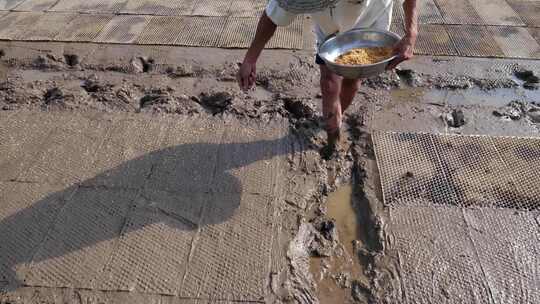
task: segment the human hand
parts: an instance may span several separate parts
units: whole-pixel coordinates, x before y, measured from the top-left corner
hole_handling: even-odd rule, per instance
[[[252,63],[248,61],[244,61],[240,66],[239,70],[237,74],[237,80],[240,87],[243,91],[247,91],[252,88],[255,84],[256,78],[256,63]]]
[[[400,41],[394,48],[394,53],[397,57],[391,61],[387,67],[387,70],[391,70],[397,67],[401,63],[412,58],[413,57],[414,47],[416,40],[416,36],[404,36]]]

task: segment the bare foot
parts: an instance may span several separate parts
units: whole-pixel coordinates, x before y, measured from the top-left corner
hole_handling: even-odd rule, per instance
[[[323,159],[327,160],[331,159],[337,150],[337,145],[339,144],[340,136],[340,130],[339,127],[336,131],[327,132],[328,138],[328,140],[327,145],[322,148],[320,152]]]

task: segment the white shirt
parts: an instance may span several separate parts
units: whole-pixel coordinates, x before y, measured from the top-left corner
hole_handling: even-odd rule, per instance
[[[328,36],[339,32],[343,32],[355,28],[374,28],[386,30],[390,28],[393,4],[393,0],[341,0],[333,7],[328,8],[320,12],[312,13],[311,15],[316,25],[315,30],[317,37],[318,43],[323,42]],[[280,7],[276,0],[270,0],[266,8],[266,14],[277,26],[287,26],[294,20],[297,14],[289,12]]]

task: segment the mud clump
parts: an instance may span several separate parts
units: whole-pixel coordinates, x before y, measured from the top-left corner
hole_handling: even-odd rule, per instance
[[[165,89],[154,89],[148,90],[144,96],[139,99],[139,106],[140,110],[145,112],[175,114],[195,114],[204,113],[205,111],[201,105],[194,101],[194,98],[190,98],[189,96],[182,94],[174,95],[174,90],[170,88]],[[122,98],[132,99],[128,93],[120,91],[116,95],[128,95]]]
[[[109,90],[110,89],[110,85],[104,85],[100,83],[97,79],[93,79],[89,78],[89,79],[84,80],[82,85],[80,86],[88,93],[92,93],[105,92]]]
[[[31,67],[38,69],[45,70],[49,70],[60,71],[64,69],[65,68],[65,64],[63,60],[63,58],[57,57],[50,54],[46,54],[48,55],[40,55],[32,62]]]
[[[27,106],[35,104],[42,104],[44,97],[44,93],[41,89],[26,85],[21,82],[20,78],[6,78],[5,82],[0,80],[0,105],[3,110],[13,110],[21,108],[23,106]]]
[[[383,89],[388,90],[394,88],[399,88],[401,84],[400,83],[400,79],[398,76],[398,74],[392,71],[387,71],[375,77],[366,79],[363,83],[364,85],[374,89]]]
[[[347,289],[352,287],[351,276],[351,274],[347,272],[341,272],[334,276],[333,277],[338,286],[343,289]]]
[[[309,247],[311,255],[321,257],[329,257],[333,255],[334,251],[338,245],[338,234],[336,225],[334,220],[326,219],[322,217],[317,217],[311,224],[315,229],[314,234],[314,238]]]
[[[359,303],[372,303],[373,296],[371,292],[370,288],[364,285],[359,281],[355,279],[352,283],[351,293],[354,300]]]
[[[289,295],[290,300],[294,299],[297,303],[306,304],[319,303],[315,292],[316,286],[312,275],[310,271],[309,258],[309,248],[314,238],[314,232],[315,230],[311,224],[303,222],[300,226],[297,234],[294,239],[290,242],[287,252],[287,258],[290,264],[289,271],[289,278],[284,284],[284,286]]]
[[[41,107],[45,109],[67,110],[67,109],[71,110],[79,108],[87,104],[87,100],[84,96],[80,94],[82,90],[77,91],[70,88],[66,88],[52,87],[44,93],[42,102]]]
[[[411,69],[396,69],[396,72],[399,78],[403,81],[408,85],[412,87],[418,87],[423,86],[424,82],[421,76],[415,71]]]
[[[530,70],[523,69],[519,69],[514,72],[515,77],[520,80],[524,81],[523,86],[525,89],[534,90],[538,90],[540,87],[540,77],[534,74],[534,72]]]
[[[514,72],[514,75],[519,79],[526,82],[538,83],[540,81],[539,77],[535,75],[533,71],[524,69],[521,69]]]
[[[166,69],[166,73],[167,73],[169,77],[174,78],[190,77],[195,76],[196,73],[194,71],[192,66],[188,65],[182,65],[180,66],[175,67],[177,68],[170,67]]]
[[[444,116],[444,119],[449,127],[455,128],[459,128],[463,126],[466,123],[463,111],[460,109],[455,109],[448,113]]]
[[[131,91],[126,87],[121,87],[116,90],[114,85],[109,83],[105,83],[101,81],[94,74],[88,78],[83,80],[81,87],[87,95],[91,97],[91,101],[96,101],[100,104],[94,103],[90,106],[96,106],[104,110],[121,110],[123,111],[137,108]]]
[[[130,104],[133,99],[133,97],[131,91],[121,88],[116,93],[116,97],[123,102],[127,104]]]
[[[540,106],[536,105],[536,104],[518,100],[514,100],[504,107],[493,111],[493,115],[506,119],[516,121],[526,117],[528,117],[532,123],[540,123]]]
[[[222,91],[215,93],[202,93],[199,98],[195,100],[201,104],[201,105],[207,109],[214,115],[222,113],[230,107],[234,98],[234,96],[230,92]]]
[[[170,104],[171,97],[169,93],[169,92],[166,91],[161,89],[152,89],[140,99],[140,103],[139,105],[141,109],[142,109],[157,105]]]
[[[44,101],[46,105],[57,103],[63,103],[64,98],[64,94],[62,90],[56,87],[46,91],[44,95]]]
[[[144,56],[140,56],[142,57],[135,57],[130,60],[130,64],[133,72],[138,73],[145,73],[153,71],[155,62],[154,59]]]
[[[519,101],[513,101],[506,106],[506,107],[499,109],[493,111],[493,115],[504,118],[512,120],[520,120],[523,116],[523,107],[524,105]]]

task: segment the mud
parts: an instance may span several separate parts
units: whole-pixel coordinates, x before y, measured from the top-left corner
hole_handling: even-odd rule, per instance
[[[443,116],[444,119],[449,127],[454,128],[459,128],[466,124],[465,123],[465,117],[462,109],[455,109]]]
[[[540,106],[534,103],[524,102],[525,101],[514,100],[504,107],[497,109],[493,111],[493,115],[508,120],[513,120],[528,119],[534,123],[540,123]]]
[[[420,74],[415,71],[411,69],[396,69],[396,72],[401,81],[405,82],[408,86],[415,87],[423,86],[424,84],[424,80]]]
[[[490,98],[490,94],[504,90],[511,96],[515,95],[513,90],[530,82],[530,76],[505,75],[501,77],[468,76],[463,73],[430,73],[413,68],[406,68],[364,81],[362,90],[346,115],[343,138],[336,155],[326,161],[317,153],[326,143],[322,120],[317,68],[309,56],[295,55],[294,60],[280,68],[260,69],[255,90],[247,93],[241,92],[235,82],[236,62],[200,65],[195,62],[165,63],[159,57],[135,56],[109,63],[91,62],[76,54],[60,55],[50,53],[23,60],[2,57],[1,62],[8,68],[5,79],[0,79],[0,108],[7,111],[23,110],[85,111],[165,113],[172,115],[211,115],[225,118],[233,117],[247,123],[263,123],[278,118],[287,118],[291,129],[298,138],[298,155],[290,157],[291,185],[295,189],[282,206],[284,239],[283,250],[287,260],[287,267],[271,277],[271,289],[277,302],[323,303],[399,303],[402,299],[399,293],[399,270],[396,254],[386,250],[385,224],[387,211],[382,204],[378,173],[369,130],[378,123],[372,119],[378,112],[393,115],[388,121],[402,128],[440,130],[450,126],[460,132],[481,122],[469,117],[482,113],[515,123],[526,120],[540,124],[540,112],[534,102],[513,101],[503,95],[503,106],[491,104],[479,109],[477,105],[449,105],[449,94],[468,93]]]
[[[362,266],[356,257],[356,253],[361,244],[358,240],[361,234],[356,211],[353,205],[353,189],[352,185],[345,185],[340,187],[334,192],[330,194],[325,205],[326,209],[326,216],[332,219],[336,226],[337,237],[341,246],[336,254],[327,256],[323,258],[317,256],[311,258],[311,269],[317,285],[317,294],[321,303],[329,303],[333,301],[337,301],[341,303],[345,303],[349,302],[356,297],[361,297],[355,290],[355,284],[358,285],[358,280],[364,276]]]

